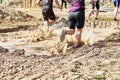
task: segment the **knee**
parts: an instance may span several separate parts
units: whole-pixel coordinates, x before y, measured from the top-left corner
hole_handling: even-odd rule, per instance
[[[71,35],[75,33],[75,30],[71,30],[71,34],[70,32]]]
[[[65,31],[68,33],[66,34],[71,35],[75,33],[75,30],[69,29]]]
[[[76,35],[80,35],[81,37],[82,29],[80,29],[76,31]]]

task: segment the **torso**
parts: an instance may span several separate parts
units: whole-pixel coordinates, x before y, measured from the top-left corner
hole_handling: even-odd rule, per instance
[[[42,3],[43,9],[50,9],[51,10],[53,6],[53,0],[42,0]]]
[[[70,6],[70,11],[75,12],[73,11],[83,10],[84,11],[85,9],[85,5],[84,0],[71,0],[70,2],[71,8]]]
[[[96,2],[100,0],[94,0]]]

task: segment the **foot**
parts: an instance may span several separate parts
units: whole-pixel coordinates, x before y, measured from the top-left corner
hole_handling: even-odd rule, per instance
[[[86,18],[89,20],[90,20],[90,17]]]
[[[63,42],[65,38],[65,36],[67,33],[65,29],[61,31],[63,32],[60,34],[60,41]]]
[[[98,20],[97,16],[96,18],[95,16],[95,20]]]
[[[59,19],[58,15],[57,17],[56,15],[56,19]]]
[[[114,17],[114,21],[117,21],[116,17],[115,19]]]
[[[79,48],[80,46],[80,44],[76,43],[71,47],[75,48]]]

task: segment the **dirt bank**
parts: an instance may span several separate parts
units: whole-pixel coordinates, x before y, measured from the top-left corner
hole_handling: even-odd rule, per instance
[[[90,47],[91,46],[85,46],[85,45],[80,48],[73,50],[70,51],[65,54],[49,55],[40,55],[42,56],[34,55],[27,56],[21,55],[23,56],[18,55],[16,56],[11,54],[11,55],[6,54],[6,49],[4,49],[3,53],[0,53],[0,73],[0,79],[3,80],[23,80],[27,79],[32,80],[40,80],[38,79],[45,80],[61,80],[59,79],[66,80],[90,80],[97,80],[101,79],[103,80],[120,79],[120,42],[120,33],[115,33],[109,37],[104,41],[99,42],[95,45]]]
[[[46,34],[44,30],[42,30],[43,26],[43,24],[41,20],[36,19],[29,17],[24,21],[24,19],[21,15],[21,20],[19,20],[15,19],[15,23],[13,20],[12,22],[8,20],[8,24],[3,21],[1,22],[4,24],[0,24],[0,80],[119,80],[120,78],[120,29],[119,22],[99,21],[100,20],[86,22],[85,27],[83,31],[89,33],[84,37],[89,36],[87,40],[92,39],[93,42],[94,40],[102,37],[105,39],[96,42],[96,43],[91,46],[87,45],[84,45],[76,49],[67,50],[64,54],[61,50],[56,53],[50,52],[50,49],[55,47],[57,44],[59,40],[59,35],[58,37],[59,31],[57,35],[46,36],[45,34]],[[56,28],[62,30],[61,25],[66,27],[66,21],[64,26],[64,23],[58,22],[56,25],[61,27]],[[65,43],[62,44],[58,46],[61,46]],[[13,18],[16,16],[12,16]]]

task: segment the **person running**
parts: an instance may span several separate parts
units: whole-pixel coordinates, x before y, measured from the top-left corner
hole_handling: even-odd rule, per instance
[[[38,3],[38,5],[42,7],[42,14],[45,22],[47,22],[47,25],[51,25],[55,23],[57,18],[54,13],[53,8],[53,2],[54,0],[40,0],[36,3]],[[56,4],[57,4],[60,10],[62,10],[61,5],[60,5],[58,0],[55,0]],[[51,20],[51,21],[50,22],[50,20]]]
[[[65,4],[65,8],[67,8],[67,4],[65,0],[61,0],[61,6],[63,9],[63,4]]]
[[[117,21],[116,17],[118,12],[118,9],[120,5],[120,0],[116,0],[112,1],[114,2],[114,8],[115,6],[114,11],[114,20]]]
[[[61,34],[60,35],[60,41],[64,41],[66,35],[68,34],[69,35],[73,35],[75,32],[75,42],[73,46],[73,48],[75,48],[79,47],[81,38],[82,30],[84,26],[85,18],[85,1],[83,0],[66,0],[66,2],[70,3],[71,6],[70,7],[68,18],[68,23],[69,29],[67,30],[68,29],[63,29]]]
[[[99,13],[100,3],[99,5],[99,0],[90,0],[90,6],[91,10],[88,16],[88,19],[90,19],[90,17],[93,13],[94,15],[94,9],[96,6],[97,11],[96,12],[95,19],[97,19]]]
[[[32,0],[29,0],[30,5],[29,3],[31,9],[32,5]]]

